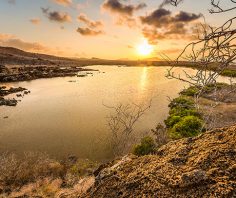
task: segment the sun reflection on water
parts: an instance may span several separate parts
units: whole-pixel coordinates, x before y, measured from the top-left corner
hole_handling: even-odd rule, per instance
[[[141,73],[140,82],[140,87],[141,91],[144,91],[146,89],[147,81],[148,68],[146,67],[144,67]]]

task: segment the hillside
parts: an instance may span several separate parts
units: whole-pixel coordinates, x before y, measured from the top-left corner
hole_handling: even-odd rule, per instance
[[[59,57],[50,55],[35,53],[27,52],[16,48],[10,47],[1,47],[0,45],[0,65],[28,65],[32,66],[36,65],[37,66],[41,65],[48,66],[46,65],[53,66],[77,66],[100,65],[116,65],[139,66],[144,66],[142,65],[149,66],[147,65],[154,66],[169,66],[170,63],[165,61],[161,61],[157,58],[152,58],[140,60],[125,60],[123,59],[113,60],[94,58],[89,59],[83,58],[73,58]],[[192,65],[186,62],[182,62],[178,64],[181,65],[185,65],[183,66]]]
[[[11,68],[11,66],[15,67],[16,66],[30,66],[28,67],[37,66],[43,66],[66,67],[78,67],[82,66],[101,65],[105,65],[128,66],[173,66],[197,68],[201,68],[201,64],[193,63],[185,61],[181,61],[177,62],[176,61],[170,62],[172,61],[161,60],[157,57],[150,58],[137,60],[127,60],[123,59],[113,60],[94,58],[72,58],[60,57],[51,55],[35,53],[27,52],[16,48],[10,47],[0,47],[0,72],[3,65]],[[221,74],[221,75],[225,76],[236,77],[236,65],[232,64],[227,67]],[[207,69],[211,70],[215,70],[214,64]]]
[[[127,60],[121,59],[117,60],[113,60],[94,58],[86,59],[88,58],[72,58],[60,57],[51,55],[35,53],[27,52],[16,48],[10,47],[1,47],[0,45],[0,65],[32,65],[47,65],[54,66],[52,65],[67,66],[77,66],[98,65],[132,65],[132,66],[145,64],[146,65],[154,65],[152,64],[160,65],[162,66],[168,64],[164,61],[159,61],[158,58],[146,59],[139,61],[141,60]]]
[[[68,58],[54,56],[50,55],[34,53],[24,51],[16,48],[10,47],[0,47],[0,64],[4,64],[21,65],[25,64],[34,65],[51,65],[62,64],[66,64],[70,63],[71,64],[75,64],[77,60]]]
[[[170,142],[166,145],[160,148],[155,155],[139,157],[126,156],[122,160],[115,163],[108,164],[106,168],[95,172],[96,176],[96,181],[95,186],[91,188],[89,192],[81,197],[107,197],[166,197],[170,198],[183,197],[207,197],[236,197],[236,126],[218,129],[213,130],[194,138],[188,138]]]

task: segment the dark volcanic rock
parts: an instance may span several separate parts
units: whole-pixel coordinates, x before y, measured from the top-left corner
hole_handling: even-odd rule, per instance
[[[26,90],[28,89],[26,89],[21,87],[15,88],[12,87],[8,89],[7,90],[6,86],[0,86],[0,106],[16,106],[18,102],[15,98],[9,99],[5,99],[4,97],[9,95],[12,94],[16,94],[17,97],[23,97],[22,92],[24,92],[24,94],[27,94],[31,92]]]
[[[4,72],[0,74],[0,82],[11,82],[22,81],[26,81],[43,78],[63,77],[70,76],[84,77],[88,75],[86,74],[78,74],[79,72],[92,71],[98,71],[82,67],[68,67],[62,68],[55,66],[34,66],[36,67],[30,66],[26,66],[28,67],[15,67],[8,70],[8,72]]]
[[[0,98],[0,106],[16,106],[18,102],[17,100],[13,99],[8,99]]]

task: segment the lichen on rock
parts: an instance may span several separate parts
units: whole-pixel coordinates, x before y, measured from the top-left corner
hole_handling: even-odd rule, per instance
[[[158,150],[155,155],[148,155],[140,157],[131,157],[123,163],[115,162],[109,164],[96,175],[98,175],[106,170],[112,170],[104,177],[99,179],[89,191],[81,197],[104,197],[108,198],[113,197],[168,197],[168,198],[183,197],[189,198],[190,197],[236,197],[236,126],[212,130],[193,138],[187,138],[169,142]],[[114,165],[119,163],[119,166]]]

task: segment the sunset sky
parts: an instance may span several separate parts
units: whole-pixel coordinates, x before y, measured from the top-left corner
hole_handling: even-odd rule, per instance
[[[203,20],[200,14],[204,15],[208,23],[214,26],[223,24],[232,13],[220,15],[214,15],[207,13],[210,8],[210,0],[187,0],[176,8],[171,6],[161,6],[163,0],[0,0],[0,45],[16,47],[28,51],[52,54],[60,56],[91,58],[90,57],[113,59],[127,58],[132,59],[144,58],[138,49],[145,47],[149,50],[149,45],[152,48],[151,53],[146,54],[146,57],[160,57],[160,54],[164,53],[171,57],[175,57],[178,53],[180,49],[192,39],[196,25]],[[223,3],[226,8],[228,3]]]

